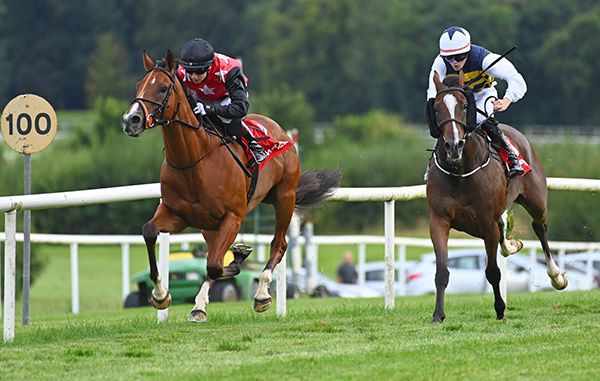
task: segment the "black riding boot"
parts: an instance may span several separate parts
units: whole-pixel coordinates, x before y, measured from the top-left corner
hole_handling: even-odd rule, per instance
[[[254,163],[259,164],[265,160],[268,155],[252,135],[248,131],[245,136],[248,143],[248,146],[255,160],[249,164],[253,165]]]
[[[503,132],[498,127],[498,122],[491,118],[483,124],[483,128],[487,133],[490,138],[494,144],[498,145],[506,150],[508,157],[508,176],[511,177],[515,175],[523,175],[525,171],[522,167],[518,158],[512,148]]]

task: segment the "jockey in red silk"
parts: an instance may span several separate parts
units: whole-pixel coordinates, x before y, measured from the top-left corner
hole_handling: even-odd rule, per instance
[[[472,43],[469,32],[463,28],[456,26],[445,29],[439,40],[440,53],[433,62],[429,78],[429,87],[427,91],[428,105],[434,106],[432,100],[436,95],[436,89],[433,79],[433,75],[437,72],[441,81],[448,76],[456,75],[463,70],[465,83],[477,78],[479,78],[467,86],[473,91],[477,108],[489,115],[493,112],[504,112],[510,104],[518,101],[526,94],[527,87],[524,79],[509,60],[503,58],[492,66],[488,66],[501,56]],[[482,126],[494,143],[499,145],[508,152],[509,176],[522,175],[524,171],[517,156],[501,130],[497,126],[497,122],[491,117]],[[506,81],[508,85],[503,99],[498,99],[495,78],[499,78]],[[477,112],[476,123],[481,123],[488,117]],[[489,67],[484,74],[482,71]]]
[[[224,126],[228,134],[241,143],[242,136],[246,138],[247,142],[257,164],[263,161],[267,155],[255,139],[242,124],[242,120],[247,116],[249,105],[247,87],[247,79],[243,73],[241,62],[222,54],[215,53],[213,47],[206,41],[198,37],[187,42],[181,50],[177,75],[189,92],[196,103],[194,111],[197,116],[207,116],[212,121]]]

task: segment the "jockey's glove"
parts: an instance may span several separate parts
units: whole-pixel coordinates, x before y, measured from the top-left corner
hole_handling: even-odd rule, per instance
[[[203,116],[212,111],[210,106],[208,105],[203,104],[202,102],[198,102],[196,105],[196,106],[193,111],[194,111],[194,113],[198,115],[198,114]]]

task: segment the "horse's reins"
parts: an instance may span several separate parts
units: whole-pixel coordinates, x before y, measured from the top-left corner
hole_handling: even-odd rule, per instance
[[[171,73],[159,66],[156,66],[147,71],[149,72],[158,70],[165,74],[171,82],[161,103],[153,100],[141,97],[137,97],[132,100],[130,104],[131,105],[135,103],[139,104],[142,108],[146,116],[145,125],[145,129],[149,129],[159,125],[167,126],[173,123],[178,123],[186,127],[198,130],[200,126],[191,124],[176,118],[181,102],[181,101],[178,102],[172,119],[163,119],[164,113],[169,106],[167,104],[173,89],[177,92],[175,85],[175,79]],[[206,154],[202,156],[189,165],[183,166],[177,166],[166,161],[168,165],[176,169],[182,170],[192,168],[210,154],[210,149]],[[147,102],[158,107],[151,113],[144,102]],[[207,133],[211,133],[205,126],[204,129]],[[160,114],[160,118],[156,116]],[[217,133],[213,133],[214,135],[218,135]]]
[[[491,156],[489,148],[488,153],[486,159],[482,164],[478,166],[470,172],[461,174],[452,172],[447,170],[443,168],[439,162],[437,157],[436,150],[434,150],[433,155],[434,163],[438,169],[447,175],[457,177],[465,178],[470,176],[482,169],[486,167],[491,161]],[[465,141],[470,137],[472,133],[480,129],[487,119],[491,118],[493,116],[493,112],[485,121],[477,125],[475,129],[471,131],[468,131],[469,127],[466,123],[460,120],[454,118],[450,118],[443,120],[436,125],[440,129],[445,124],[450,122],[454,122],[460,125],[467,131],[464,136]],[[440,95],[446,93],[451,92],[458,91],[465,94],[465,89],[458,87],[449,87],[451,88],[442,89],[437,93],[436,98]]]
[[[252,174],[241,161],[237,155],[231,149],[223,134],[219,133],[215,126],[211,123],[207,123],[211,128],[204,126],[204,122],[201,126],[191,124],[176,118],[181,102],[180,100],[177,104],[173,119],[163,119],[165,110],[169,107],[167,103],[174,88],[176,93],[175,78],[170,72],[159,66],[155,66],[147,72],[158,70],[167,75],[171,83],[161,103],[153,100],[141,97],[134,98],[130,104],[138,103],[146,115],[145,128],[148,129],[160,125],[167,126],[172,123],[178,123],[186,127],[194,129],[198,129],[202,126],[206,133],[219,137],[222,143],[227,149],[233,157],[236,162],[242,169],[247,176],[253,180],[247,196],[247,203],[254,192],[254,188],[257,180],[257,176]],[[182,170],[192,168],[210,154],[211,150],[191,164],[184,166],[176,166],[166,161],[168,165],[176,169]],[[144,102],[158,106],[151,114]],[[160,115],[159,119],[154,115]]]

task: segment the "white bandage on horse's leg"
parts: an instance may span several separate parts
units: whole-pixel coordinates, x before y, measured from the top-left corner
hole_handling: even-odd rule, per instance
[[[272,274],[271,270],[266,270],[261,273],[259,278],[259,282],[257,290],[254,298],[260,300],[264,300],[270,298],[268,291],[268,289],[272,281]]]
[[[155,287],[152,292],[153,295],[156,300],[162,300],[166,297],[167,293],[167,289],[162,286],[160,274],[157,278],[157,283],[155,283]]]
[[[195,303],[194,310],[199,310],[206,311],[206,307],[209,302],[209,298],[208,296],[210,285],[208,281],[204,281],[200,289],[200,290],[195,298]]]

